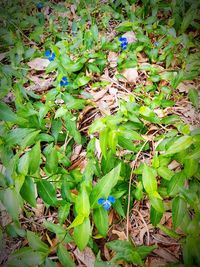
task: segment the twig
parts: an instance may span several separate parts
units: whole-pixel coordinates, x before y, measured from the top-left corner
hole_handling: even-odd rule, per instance
[[[147,143],[149,141],[147,140],[142,146],[137,154],[135,159],[132,165],[131,173],[129,181],[128,192],[128,203],[127,210],[127,214],[126,218],[127,216],[126,231],[126,235],[128,241],[129,239],[129,218],[130,206],[130,202],[131,188],[131,184],[134,168],[135,170],[135,166],[137,162],[139,156],[142,151],[142,150]]]
[[[139,210],[135,209],[131,209],[134,211],[138,213],[146,229],[147,235],[147,245],[151,244],[150,243],[150,236],[148,227],[142,215]]]

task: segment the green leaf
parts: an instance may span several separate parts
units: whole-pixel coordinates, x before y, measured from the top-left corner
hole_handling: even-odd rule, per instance
[[[190,136],[183,136],[181,137],[173,143],[172,144],[167,150],[165,153],[165,156],[168,155],[174,154],[187,149],[187,148],[191,146],[192,142],[192,137]]]
[[[106,237],[108,230],[109,225],[108,218],[108,213],[104,208],[100,207],[100,208],[94,210],[93,215],[94,222],[97,229],[99,233],[100,234],[104,237]]]
[[[28,247],[25,247],[18,250],[9,257],[7,265],[9,267],[25,266],[29,267],[30,266],[38,266],[43,263],[44,259],[44,253],[38,252],[33,251],[32,249]]]
[[[23,199],[29,203],[32,207],[36,207],[37,202],[36,201],[36,194],[35,185],[32,178],[28,176],[26,176],[23,184],[21,188],[20,193]]]
[[[197,159],[189,158],[190,159],[186,159],[184,162],[184,172],[187,177],[187,179],[191,178],[192,176],[196,174],[198,170],[198,166],[199,164]]]
[[[58,216],[59,224],[60,224],[62,225],[65,221],[66,220],[70,210],[70,203],[68,203],[64,204],[65,205],[59,207],[58,212]]]
[[[67,229],[68,229],[68,230],[77,226],[83,223],[83,222],[85,218],[86,217],[81,214],[78,214],[78,215],[70,225]]]
[[[91,79],[91,78],[87,76],[83,76],[78,78],[75,80],[75,86],[80,87],[86,85]]]
[[[162,199],[158,193],[159,192],[154,191],[156,192],[151,192],[149,195],[150,202],[154,209],[160,213],[163,213],[164,211],[164,205]]]
[[[175,229],[179,226],[180,226],[183,220],[183,218],[187,212],[187,205],[186,201],[182,198],[178,196],[177,197],[173,199],[172,204],[172,218],[174,229]]]
[[[18,170],[18,171],[20,174],[27,175],[28,172],[30,159],[29,158],[29,152],[27,152],[19,159]]]
[[[156,209],[155,210],[153,206],[151,206],[150,211],[150,220],[153,226],[155,226],[161,221],[163,214],[162,212],[158,212]]]
[[[39,170],[41,156],[40,143],[41,142],[37,142],[35,146],[33,147],[29,153],[29,173],[32,174],[33,174]]]
[[[108,137],[109,131],[107,127],[101,131],[99,135],[100,146],[103,157],[106,158],[107,156],[107,151],[108,139],[109,141]]]
[[[4,190],[2,190],[0,192],[0,199],[5,207],[7,211],[13,219],[17,221],[20,211],[20,202],[19,195],[14,188],[12,189],[8,188]]]
[[[27,231],[27,237],[29,244],[31,248],[37,251],[44,252],[42,253],[48,254],[50,250],[48,246],[48,245],[41,241],[39,237],[34,233],[30,231]]]
[[[85,218],[82,224],[79,225],[74,228],[74,232],[73,237],[77,246],[81,252],[86,246],[88,244],[91,233],[91,229],[90,222],[89,218]]]
[[[108,247],[116,252],[116,254],[112,261],[124,260],[126,262],[130,262],[136,265],[143,266],[144,266],[140,255],[137,251],[137,247],[136,249],[129,241],[119,240],[114,240],[116,241],[112,241],[106,244]]]
[[[76,266],[71,257],[69,253],[66,249],[62,244],[60,244],[58,245],[57,254],[59,259],[62,265],[68,267],[76,267]]]
[[[108,135],[108,140],[109,140],[108,144],[110,148],[114,155],[116,152],[116,148],[118,140],[118,134],[117,130],[111,130]]]
[[[90,30],[95,41],[98,42],[98,28],[96,24],[95,24],[93,25],[92,25]]]
[[[63,107],[61,107],[56,111],[54,119],[55,117],[55,119],[61,117],[62,117],[67,113],[67,109]]]
[[[45,180],[40,180],[42,181],[37,182],[37,189],[40,196],[43,200],[45,202],[51,206],[56,206],[57,203],[56,192],[52,184],[49,182]]]
[[[188,96],[193,105],[197,110],[199,106],[199,102],[198,91],[196,89],[192,88],[190,90],[189,88]]]
[[[57,267],[57,264],[48,258],[46,258],[44,267]]]
[[[157,169],[158,175],[165,179],[166,180],[170,180],[174,174],[174,172],[169,169],[167,168],[169,167],[162,166]]]
[[[142,174],[142,180],[145,191],[149,194],[155,192],[153,191],[157,191],[157,183],[155,171],[154,169],[150,167],[146,164],[144,164],[144,166]]]
[[[50,173],[56,173],[58,166],[58,154],[56,148],[54,148],[49,152],[51,153],[47,154],[46,158],[46,162],[45,166],[46,170]]]
[[[65,116],[66,125],[65,123],[67,130],[68,130],[70,135],[73,137],[76,142],[76,143],[81,144],[81,136],[78,130],[77,129],[75,119],[69,111]]]
[[[79,193],[77,198],[76,201],[76,206],[75,204],[76,211],[77,213],[83,215],[84,217],[88,217],[90,213],[90,205],[89,196],[85,186],[83,185],[82,185],[80,193]]]
[[[0,120],[8,121],[12,122],[16,122],[17,120],[17,116],[5,103],[1,102],[0,103]]]
[[[43,223],[46,228],[50,231],[56,234],[56,238],[57,237],[59,241],[62,241],[66,243],[71,242],[72,240],[71,236],[66,232],[66,228],[65,230],[61,225],[57,224],[54,224],[50,222],[46,221],[43,222]]]
[[[167,190],[169,195],[172,196],[176,195],[180,190],[180,188],[184,186],[184,183],[186,179],[186,176],[184,172],[182,170],[181,172],[175,173],[175,174],[171,179],[168,185],[168,186]]]
[[[41,130],[37,130],[37,131],[32,132],[24,138],[22,144],[21,143],[21,148],[22,150],[28,146],[32,145],[35,141],[36,137],[37,137]]]
[[[157,246],[155,245],[151,246],[141,246],[137,247],[137,251],[141,257],[143,259],[148,256],[151,252],[157,248]]]
[[[119,32],[126,32],[132,29],[133,23],[134,22],[125,21],[121,23],[114,29],[117,30]]]
[[[112,189],[117,183],[119,179],[120,176],[121,164],[120,164],[112,170],[102,178],[99,181],[92,191],[90,198],[91,207],[94,208],[98,207],[98,199],[102,197],[106,199],[109,195]]]
[[[118,136],[118,144],[122,147],[126,149],[131,151],[135,151],[135,147],[136,148],[134,144],[131,140],[126,138],[122,136]]]

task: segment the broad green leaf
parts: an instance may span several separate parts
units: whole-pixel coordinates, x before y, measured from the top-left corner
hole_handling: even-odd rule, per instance
[[[183,218],[187,212],[187,205],[186,201],[182,198],[178,196],[177,197],[173,199],[172,204],[172,218],[174,229],[175,229],[179,226],[181,225]]]
[[[31,248],[37,251],[44,252],[42,253],[48,254],[49,250],[49,248],[47,244],[46,244],[42,241],[40,239],[36,234],[30,231],[27,231],[27,237],[29,244]]]
[[[26,176],[23,184],[21,188],[20,193],[23,199],[29,203],[32,207],[36,207],[37,202],[36,201],[36,192],[35,185],[32,178],[28,176]]]
[[[92,192],[90,196],[90,200],[91,208],[95,208],[98,207],[98,199],[102,197],[107,198],[109,195],[112,189],[117,183],[120,176],[121,164],[120,164],[116,167],[103,177],[102,177],[92,191]]]
[[[183,17],[183,18],[180,29],[180,33],[184,33],[191,23],[195,18],[197,13],[197,11],[198,10],[194,9],[193,4],[188,10],[186,14]]]
[[[160,224],[160,222],[162,218],[163,214],[162,212],[158,212],[156,209],[155,210],[153,206],[151,206],[150,211],[150,220],[153,226],[156,226],[159,222]]]
[[[97,41],[98,43],[98,28],[96,24],[92,25],[90,30],[91,30],[92,35],[96,43]]]
[[[129,241],[119,240],[114,240],[116,241],[112,241],[106,244],[108,247],[116,252],[116,254],[112,261],[124,260],[126,262],[132,263],[136,265],[143,266],[144,266],[140,255],[137,251],[137,250]]]
[[[69,111],[65,116],[66,125],[65,123],[67,130],[68,130],[70,135],[73,137],[76,142],[76,143],[81,144],[81,137],[80,133],[77,129],[76,123],[75,119]]]
[[[156,192],[151,192],[149,195],[150,202],[154,209],[160,213],[163,213],[164,211],[164,205],[162,199],[158,193],[159,192],[154,191]]]
[[[181,137],[177,140],[169,147],[165,153],[165,156],[168,155],[174,154],[187,149],[187,148],[191,146],[192,142],[192,137],[190,136],[183,136]]]
[[[90,213],[90,205],[89,196],[85,186],[83,184],[80,191],[80,194],[79,192],[78,196],[76,200],[76,206],[75,204],[76,211],[77,213],[83,215],[84,217],[88,217]]]
[[[116,148],[118,140],[118,132],[116,130],[112,130],[109,132],[108,139],[109,140],[108,144],[110,148],[114,155],[116,152]]]
[[[193,105],[197,110],[199,106],[199,102],[198,91],[196,89],[192,88],[191,88],[188,93],[188,96]]]
[[[55,117],[55,119],[61,117],[62,117],[67,113],[67,109],[63,107],[61,107],[56,111],[54,119]]]
[[[191,178],[198,170],[198,166],[199,164],[197,159],[189,158],[190,159],[186,159],[184,162],[184,172],[187,178]]]
[[[103,157],[106,158],[107,156],[107,151],[108,139],[109,141],[108,137],[109,131],[107,127],[101,131],[99,135],[100,146]]]
[[[180,188],[184,186],[184,183],[186,179],[186,176],[184,172],[182,170],[181,172],[175,173],[175,174],[171,179],[169,182],[167,190],[168,190],[168,194],[171,196],[173,196],[177,194],[180,190]]]
[[[89,128],[89,133],[92,134],[98,131],[98,132],[103,130],[105,127],[105,123],[101,121],[103,120],[100,119],[98,119],[94,121]]]
[[[158,168],[157,171],[158,175],[167,180],[170,180],[174,174],[174,172],[169,169],[167,168],[169,167],[162,166]]]
[[[57,224],[54,224],[50,222],[46,221],[43,222],[43,223],[46,228],[50,231],[56,234],[57,237],[59,241],[62,241],[66,243],[71,242],[72,240],[71,236],[66,232],[66,228],[65,230],[61,225]]]
[[[69,253],[65,247],[61,244],[58,245],[57,254],[59,259],[62,265],[68,267],[76,267],[76,266],[71,257]]]
[[[157,183],[155,171],[154,169],[150,167],[146,164],[144,164],[142,175],[142,180],[145,191],[149,194],[155,192],[153,191],[157,191]]]
[[[12,122],[16,122],[17,120],[17,115],[11,110],[9,106],[2,102],[0,102],[0,120],[2,120]]]
[[[118,144],[122,147],[126,149],[131,151],[135,151],[136,147],[133,142],[129,139],[128,139],[123,136],[118,136]]]
[[[118,31],[121,32],[126,32],[132,29],[133,23],[134,22],[125,21],[121,23],[117,26],[118,27],[114,29]]]
[[[38,266],[43,263],[45,255],[44,254],[44,253],[33,251],[32,249],[28,247],[23,247],[25,248],[21,248],[15,252],[9,257],[7,265],[9,267],[25,266],[29,267],[30,266]]]
[[[65,221],[66,220],[70,210],[70,203],[67,203],[59,207],[58,212],[58,216],[59,224],[60,224],[62,225]]]
[[[77,85],[79,87],[86,85],[91,79],[91,78],[87,76],[82,76],[84,77],[79,77],[79,78],[75,80],[75,87]]]
[[[11,146],[17,144],[21,145],[23,142],[24,138],[34,131],[34,129],[26,128],[16,128],[12,130],[11,130],[7,136],[6,137],[6,142]]]
[[[41,130],[37,130],[37,131],[32,132],[26,136],[23,140],[22,144],[21,145],[21,149],[27,148],[26,147],[31,145],[35,143],[35,140],[36,138],[39,134]]]
[[[63,66],[68,73],[76,72],[82,69],[84,65],[84,64],[80,62],[75,62],[77,63],[70,63],[66,65]]]
[[[62,127],[62,123],[61,119],[56,119],[58,120],[53,120],[52,123],[51,131],[53,136],[55,140],[56,143],[58,138],[60,132],[61,132]]]
[[[29,153],[29,172],[30,174],[34,174],[35,172],[39,170],[41,155],[40,142],[37,142],[35,146],[33,147]]]
[[[20,174],[27,175],[29,167],[30,158],[29,157],[29,152],[27,152],[19,159],[18,170],[18,171]]]
[[[56,192],[52,184],[49,182],[45,180],[40,180],[42,181],[37,182],[37,187],[38,193],[43,200],[45,202],[51,206],[55,206],[57,203]]]
[[[51,153],[47,154],[46,158],[46,162],[45,166],[46,170],[50,173],[56,173],[58,166],[58,154],[56,148],[54,148],[49,152]]]
[[[122,126],[120,129],[119,127],[119,135],[126,138],[126,139],[133,140],[145,140],[141,137],[142,136],[135,131],[126,129],[125,128],[124,130]]]
[[[79,225],[74,228],[73,239],[74,237],[75,242],[81,252],[85,247],[86,247],[89,241],[89,240],[91,233],[91,229],[90,222],[89,218],[85,218],[82,224]]]
[[[149,255],[153,250],[157,248],[157,246],[155,245],[151,246],[139,246],[137,247],[137,251],[141,257],[143,259]]]
[[[17,221],[20,211],[20,197],[19,195],[14,188],[12,189],[8,188],[4,190],[2,190],[0,192],[0,199],[1,201],[12,218],[12,219]]]
[[[137,200],[141,200],[143,196],[143,188],[142,183],[143,182],[139,181],[136,187],[136,189],[134,193],[134,195]]]
[[[70,229],[78,226],[83,223],[83,222],[85,218],[86,217],[81,214],[78,214],[78,215],[73,221],[67,229],[69,230]]]
[[[94,222],[99,234],[100,234],[104,237],[106,237],[108,230],[109,225],[108,218],[108,212],[103,208],[102,207],[95,209],[93,212],[93,216]]]
[[[50,259],[48,258],[46,258],[45,262],[44,267],[57,267],[57,264]]]

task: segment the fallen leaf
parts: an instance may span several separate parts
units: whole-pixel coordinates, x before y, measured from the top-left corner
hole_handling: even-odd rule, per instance
[[[31,61],[27,63],[27,64],[30,68],[35,70],[42,71],[46,69],[46,68],[49,64],[50,63],[48,59],[38,58],[36,58]]]
[[[0,61],[1,61],[6,57],[7,53],[8,52],[3,52],[5,53],[0,53]]]
[[[123,70],[121,74],[124,76],[129,83],[136,83],[136,81],[139,75],[138,76],[138,72],[136,68],[129,68],[124,70]]]
[[[157,248],[159,249],[154,250],[154,253],[160,257],[165,259],[168,263],[174,263],[178,262],[178,260],[174,255],[170,253],[166,250],[162,248]]]
[[[78,157],[81,151],[82,147],[82,145],[75,145],[75,146],[72,153],[71,160],[72,161],[76,160]]]
[[[133,31],[129,31],[127,32],[121,36],[127,38],[128,43],[135,43],[137,40],[135,33]]]
[[[113,68],[117,66],[118,54],[115,52],[110,51],[108,55],[108,62],[110,63],[110,67]]]
[[[107,90],[105,89],[103,89],[97,92],[90,92],[90,93],[93,97],[95,102],[99,100],[106,94]]]
[[[119,231],[115,230],[112,230],[112,234],[116,234],[119,238],[119,240],[126,240],[126,236],[124,232]]]
[[[92,248],[87,247],[81,252],[77,247],[74,251],[74,253],[76,257],[77,258],[87,267],[93,267],[95,262],[95,256],[92,250],[90,249]]]

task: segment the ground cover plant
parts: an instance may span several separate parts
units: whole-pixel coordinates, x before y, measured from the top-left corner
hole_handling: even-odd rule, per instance
[[[1,39],[0,66],[0,141],[1,169],[0,176],[1,226],[0,230],[1,244],[1,266],[45,266],[93,266],[97,267],[114,266],[200,266],[200,261],[200,186],[200,160],[199,95],[198,89],[199,75],[199,5],[197,1],[188,0],[166,1],[158,0],[128,1],[124,0],[108,1],[93,0],[47,1],[8,1],[2,0],[0,6]]]

